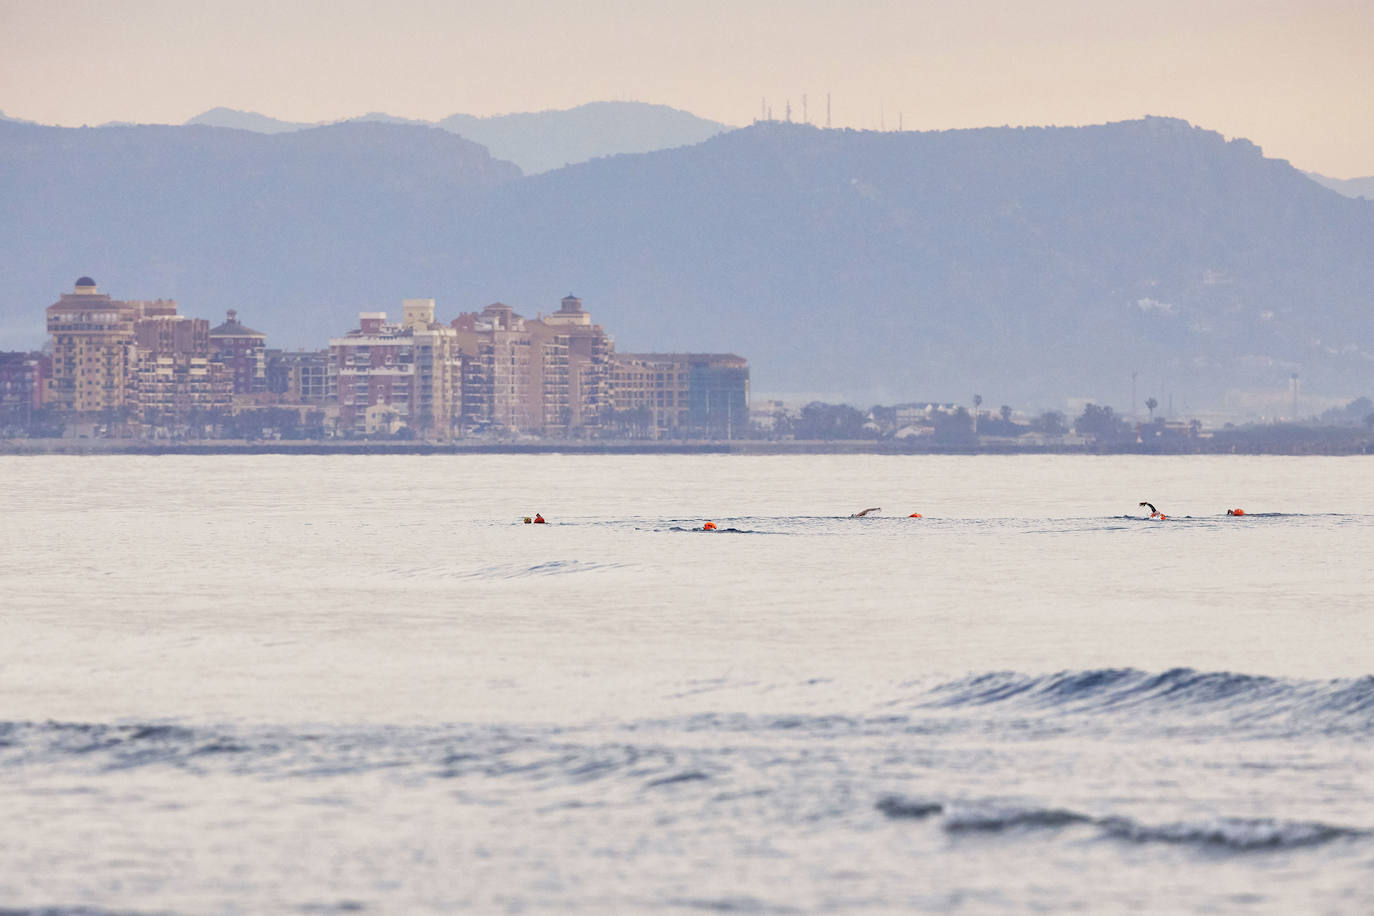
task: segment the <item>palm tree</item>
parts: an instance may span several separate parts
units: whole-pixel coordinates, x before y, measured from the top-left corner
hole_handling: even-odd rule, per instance
[[[1151,397],[1146,400],[1145,404],[1150,414],[1150,422],[1153,423],[1153,411],[1158,405],[1158,401],[1153,397]]]

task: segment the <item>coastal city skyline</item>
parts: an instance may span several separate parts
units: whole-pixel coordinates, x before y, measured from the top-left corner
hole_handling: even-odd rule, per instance
[[[222,323],[182,314],[175,299],[115,300],[85,275],[45,311],[50,340],[40,352],[0,352],[0,436],[46,439],[79,437],[136,441],[263,438],[426,441],[577,440],[865,440],[908,448],[1022,450],[1027,448],[1190,451],[1323,450],[1341,453],[1367,451],[1374,404],[1362,397],[1310,416],[1298,435],[1273,422],[1238,429],[1174,412],[1172,405],[1150,397],[1123,410],[1087,401],[1028,414],[974,395],[968,404],[920,400],[860,409],[847,403],[752,400],[749,363],[734,353],[623,352],[571,292],[553,310],[528,318],[502,302],[437,321],[434,298],[403,298],[398,316],[382,310],[358,312],[355,328],[329,336],[326,348],[270,349],[267,334],[250,326],[231,308]],[[1300,423],[1297,375],[1292,382],[1286,424]]]
[[[492,433],[587,438],[616,433],[647,438],[695,436],[729,438],[743,434],[749,422],[749,370],[747,360],[733,354],[616,352],[613,339],[571,292],[560,300],[557,310],[527,318],[500,301],[442,322],[432,298],[404,298],[396,320],[383,311],[359,311],[356,328],[330,336],[322,349],[269,350],[266,333],[246,325],[235,308],[214,328],[208,319],[181,314],[175,299],[120,300],[100,291],[95,279],[84,275],[45,312],[49,341],[42,352],[0,354],[0,408],[50,409],[115,437],[203,436],[205,429],[239,413],[272,408],[295,411],[300,421],[342,437],[392,436],[400,432],[441,440]]]

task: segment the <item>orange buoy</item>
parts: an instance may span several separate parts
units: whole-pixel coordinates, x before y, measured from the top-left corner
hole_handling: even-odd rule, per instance
[[[922,514],[918,512],[913,512],[907,517],[912,518],[923,518]]]
[[[1243,516],[1246,514],[1244,509],[1240,508],[1236,508],[1228,510],[1228,515],[1237,516]]]
[[[717,530],[717,525],[713,522],[708,521],[703,525],[703,529],[708,531],[713,530]]]
[[[545,524],[546,522],[541,514],[536,513],[533,523],[538,524]]]

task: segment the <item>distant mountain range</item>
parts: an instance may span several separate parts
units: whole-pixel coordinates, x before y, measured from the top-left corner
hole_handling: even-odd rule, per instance
[[[1312,172],[1305,172],[1308,176],[1317,182],[1348,197],[1362,198],[1374,200],[1374,176],[1349,179],[1341,179],[1331,178]]]
[[[1282,398],[1294,372],[1307,392],[1351,396],[1374,390],[1374,203],[1333,193],[1251,144],[1164,117],[1089,127],[879,133],[764,122],[679,148],[610,156],[532,176],[437,127],[360,121],[274,134],[201,126],[66,129],[0,122],[0,349],[34,346],[42,340],[42,309],[85,273],[118,298],[176,297],[185,313],[214,318],[233,307],[274,346],[320,346],[355,325],[357,310],[398,309],[402,297],[434,296],[445,318],[501,300],[532,316],[572,290],[625,350],[733,351],[751,359],[755,392],[816,392],[866,404],[928,399],[1059,406],[1075,396],[1128,408],[1132,373],[1138,373],[1138,397],[1195,406],[1218,403],[1229,388],[1264,388]]]
[[[731,128],[667,106],[633,102],[594,102],[570,109],[485,117],[455,114],[435,122],[399,118],[381,113],[371,113],[351,120],[438,127],[488,147],[493,156],[517,163],[526,173],[536,173],[603,156],[625,153],[647,152],[697,143]],[[282,121],[256,113],[217,107],[190,119],[186,124],[200,124],[273,134],[300,130],[323,125]]]

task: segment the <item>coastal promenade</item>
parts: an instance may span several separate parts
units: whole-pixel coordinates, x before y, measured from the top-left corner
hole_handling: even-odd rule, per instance
[[[752,455],[847,454],[899,455],[1128,454],[1188,455],[1193,454],[1374,455],[1374,440],[1367,437],[1336,440],[1315,438],[1278,441],[1235,440],[1219,437],[1170,442],[1150,443],[1084,441],[1076,437],[1059,441],[1001,439],[962,444],[882,440],[655,440],[467,439],[448,442],[424,441],[308,440],[246,440],[216,439],[181,441],[92,438],[0,438],[0,456],[87,455],[452,455],[469,454],[729,454]]]
[[[409,455],[492,454],[744,454],[767,455],[808,454],[939,454],[1080,453],[1092,450],[1080,445],[1018,445],[944,446],[926,443],[918,445],[888,441],[862,440],[662,440],[468,439],[449,442],[334,440],[239,440],[223,439],[180,441],[126,439],[19,438],[0,440],[0,455],[264,455]]]

